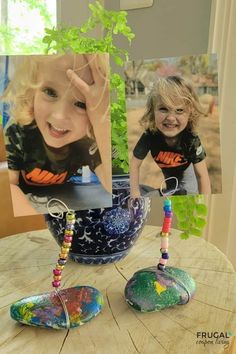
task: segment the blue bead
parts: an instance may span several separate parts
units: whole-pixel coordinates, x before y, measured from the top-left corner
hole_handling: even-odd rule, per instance
[[[172,210],[171,206],[167,206],[169,205],[165,206],[164,206],[163,210],[168,212]]]
[[[59,259],[58,262],[59,265],[65,265],[67,262],[67,260],[63,259]]]
[[[73,231],[75,227],[74,224],[68,224],[70,223],[66,224],[66,229],[72,231]]]
[[[162,258],[165,259],[169,259],[169,257],[168,253],[162,253]]]

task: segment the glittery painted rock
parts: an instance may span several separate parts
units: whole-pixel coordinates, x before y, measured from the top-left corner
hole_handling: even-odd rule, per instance
[[[138,198],[129,206],[129,200],[130,190],[129,181],[127,179],[119,181],[113,181],[113,190],[112,197],[113,205],[109,208],[105,208],[76,211],[76,219],[72,244],[69,256],[76,262],[90,264],[103,264],[115,262],[125,257],[140,235],[143,228],[150,209],[150,199],[147,197]],[[63,241],[66,222],[65,217],[61,219],[54,218],[48,214],[45,217],[50,231],[60,246]]]
[[[46,328],[62,329],[78,327],[89,321],[101,311],[103,304],[103,298],[101,293],[95,288],[88,286],[77,286],[68,289],[60,290],[58,296],[55,291],[51,292],[24,298],[12,304],[10,310],[11,317],[15,320],[21,323],[34,326],[38,326]],[[62,302],[65,304],[69,317],[67,317],[63,307]]]
[[[125,289],[125,298],[128,304],[137,310],[144,312],[150,312],[157,311],[179,304],[187,304],[195,292],[196,288],[195,282],[189,274],[180,269],[172,267],[166,267],[164,271],[159,270],[155,267],[148,268],[142,269],[134,274],[133,276],[128,282]]]

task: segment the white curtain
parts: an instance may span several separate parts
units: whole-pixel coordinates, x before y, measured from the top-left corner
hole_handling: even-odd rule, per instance
[[[208,198],[209,211],[208,224],[206,230],[206,238],[225,253],[236,269],[236,259],[235,255],[236,251],[236,19],[236,0],[212,0],[212,8],[209,38],[209,52],[218,53],[219,86],[219,94],[221,133],[221,148],[222,170],[223,193],[220,195],[214,195]]]

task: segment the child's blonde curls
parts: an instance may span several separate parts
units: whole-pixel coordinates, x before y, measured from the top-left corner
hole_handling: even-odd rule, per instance
[[[42,62],[46,60],[54,60],[65,55],[45,55],[25,56],[17,68],[11,81],[1,97],[1,100],[9,104],[9,112],[11,119],[22,126],[30,124],[34,119],[34,101],[35,91],[41,86],[38,77],[39,67]],[[96,63],[101,69],[101,75],[105,75],[107,80],[108,80],[109,65],[108,56],[104,53],[95,56]],[[71,68],[76,72],[83,68]],[[81,54],[67,53],[66,55],[83,55]],[[90,134],[93,136],[93,132],[91,128]]]

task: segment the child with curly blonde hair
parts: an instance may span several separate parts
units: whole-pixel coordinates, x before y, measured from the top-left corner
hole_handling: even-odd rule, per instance
[[[167,192],[176,188],[176,181],[172,177],[178,178],[178,188],[188,194],[207,193],[211,192],[210,182],[207,168],[205,160],[206,154],[202,145],[199,137],[196,132],[197,125],[202,111],[198,98],[191,84],[183,78],[178,76],[169,76],[165,78],[159,78],[148,96],[145,113],[140,121],[145,130],[134,148],[132,158],[130,162],[130,177],[131,197],[135,198],[140,196],[139,179],[139,175],[140,167],[146,155],[150,152],[155,162],[161,169],[166,180],[166,184]]]
[[[96,174],[107,191],[111,192],[111,164],[109,96],[108,59],[107,54],[94,54],[86,55],[67,54],[63,55],[37,56],[26,56],[21,64],[17,67],[14,75],[3,95],[2,100],[10,105],[10,119],[5,129],[5,136],[8,165],[14,212],[15,215],[32,214],[36,213],[22,191],[23,185],[44,186],[64,183],[83,166],[88,165]]]

